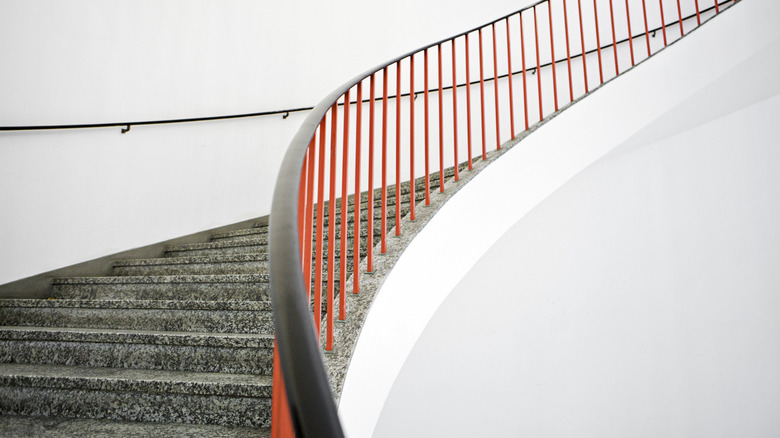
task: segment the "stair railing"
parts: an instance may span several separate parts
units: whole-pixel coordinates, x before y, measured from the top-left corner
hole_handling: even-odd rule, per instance
[[[392,59],[344,83],[314,107],[294,137],[283,160],[274,194],[270,224],[270,276],[277,341],[275,353],[272,436],[343,436],[320,351],[321,327],[325,325],[325,351],[334,349],[333,327],[338,299],[338,320],[346,319],[345,303],[348,263],[352,265],[352,294],[360,291],[360,253],[365,250],[367,273],[374,269],[375,188],[379,189],[379,252],[386,252],[389,189],[395,193],[394,233],[401,235],[401,170],[409,178],[409,218],[415,220],[415,177],[424,178],[426,206],[430,203],[431,178],[438,178],[438,190],[444,191],[445,160],[454,166],[454,181],[459,179],[459,163],[472,169],[472,161],[512,139],[683,36],[738,0],[543,0],[491,22]],[[361,205],[367,203],[366,246],[361,249]],[[438,159],[438,171],[430,172],[432,152]],[[423,161],[423,173],[416,175],[415,158]],[[351,227],[353,236],[351,257],[346,239]],[[350,221],[349,198],[352,194],[353,209]]]

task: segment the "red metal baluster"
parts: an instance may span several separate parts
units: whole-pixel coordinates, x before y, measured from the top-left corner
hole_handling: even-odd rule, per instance
[[[374,232],[374,215],[373,213],[374,203],[374,141],[375,137],[374,132],[375,110],[375,75],[373,72],[370,77],[369,88],[370,88],[369,125],[369,143],[368,180],[367,219],[367,272],[373,272],[373,258],[374,246],[373,242]]]
[[[500,116],[499,107],[499,99],[498,84],[499,76],[497,68],[497,50],[496,35],[495,22],[490,26],[492,26],[493,55],[494,79],[495,108],[496,133],[497,149],[500,149],[500,127],[499,114]]]
[[[536,50],[536,64],[537,64],[535,73],[537,77],[538,90],[539,110],[539,121],[543,121],[543,103],[542,94],[540,65],[539,46],[538,30],[537,11],[536,6],[533,7],[534,19],[535,36]]]
[[[566,0],[563,0],[564,16],[565,29],[566,41],[567,59],[568,75],[568,82],[570,94],[570,102],[574,101],[573,100],[573,92],[572,75],[571,66],[570,45],[569,36],[568,19],[568,15],[566,3]]]
[[[663,6],[663,1],[659,0],[660,11],[661,17],[661,25],[664,43],[665,48],[667,45],[667,39],[664,13]]]
[[[456,68],[456,52],[455,39],[451,40],[452,64],[452,85],[453,107],[453,135],[454,167],[454,180],[459,181],[458,162],[458,133],[457,128],[458,124],[457,117],[457,91]]]
[[[301,175],[299,183],[298,206],[298,230],[301,254],[301,260],[303,261],[304,251],[305,245],[303,245],[303,239],[304,219],[306,196],[306,173],[308,157],[307,153],[302,164]],[[302,273],[303,271],[303,263],[302,264]]]
[[[294,437],[295,434],[287,396],[282,375],[278,345],[275,339],[274,343],[273,364],[272,406],[272,411],[271,434],[272,438],[281,438]]]
[[[387,110],[388,84],[387,67],[383,67],[383,103],[382,138],[382,177],[381,200],[381,253],[386,253],[386,236],[387,226],[386,221],[387,211],[387,190],[386,175],[387,171],[386,167],[387,155]]]
[[[557,86],[556,71],[556,60],[554,50],[553,28],[552,13],[552,6],[551,2],[548,2],[548,10],[550,31],[551,51],[551,65],[553,80],[554,101],[554,105],[555,111],[558,111]]]
[[[440,192],[444,192],[443,167],[443,98],[442,75],[442,57],[441,44],[437,44],[438,52],[438,69],[439,113],[438,115],[439,119],[439,164],[440,170],[439,174],[440,184]]]
[[[346,241],[348,226],[348,213],[347,198],[348,192],[347,188],[348,184],[348,156],[349,134],[350,94],[350,90],[347,90],[344,96],[344,103],[343,107],[344,111],[342,151],[342,169],[341,178],[342,188],[340,212],[341,212],[341,223],[339,227],[340,233],[340,263],[339,290],[340,294],[339,299],[339,320],[345,320],[346,314],[345,299],[347,255],[347,250]],[[353,271],[357,270],[353,265]]]
[[[314,320],[318,341],[320,338],[321,331],[322,295],[322,269],[323,247],[323,236],[324,196],[325,145],[327,121],[327,115],[323,117],[320,126],[320,142],[318,174],[318,185],[316,239],[314,288],[315,288],[314,301]]]
[[[697,21],[697,26],[701,25],[700,13],[699,9],[698,0],[695,0],[695,5]]]
[[[631,28],[630,12],[629,7],[629,0],[626,0],[627,23],[628,27],[628,37],[630,49],[631,63],[633,68],[635,64],[634,52],[633,43],[633,36]]]
[[[615,72],[616,76],[619,75],[619,66],[618,61],[617,42],[616,38],[615,25],[613,7],[613,0],[609,0],[610,9],[610,13],[612,29],[613,45],[613,49],[615,65]]]
[[[647,56],[649,57],[651,53],[650,46],[650,42],[649,38],[650,38],[648,27],[647,16],[645,4],[645,0],[642,0],[643,11],[644,21],[645,30],[645,34],[647,49]]]
[[[335,296],[334,292],[335,282],[335,260],[336,232],[335,213],[336,207],[335,203],[337,144],[337,114],[338,106],[335,102],[331,109],[330,171],[329,198],[328,207],[329,217],[328,222],[329,226],[328,231],[328,279],[327,302],[326,339],[326,351],[332,351],[333,347],[334,300]]]
[[[585,93],[587,94],[589,91],[587,72],[586,52],[585,49],[584,36],[582,15],[581,8],[581,0],[578,0],[578,9],[580,29],[581,39],[581,54],[583,66],[584,78]]]
[[[525,130],[529,130],[528,104],[527,93],[526,70],[526,65],[525,58],[526,60],[524,38],[523,21],[522,11],[519,15],[520,19],[521,50],[522,66],[523,92],[524,112]]]
[[[424,52],[424,102],[425,124],[425,161],[424,165],[425,169],[425,206],[430,205],[430,194],[429,161],[429,91],[428,70],[429,72],[428,63],[428,48],[426,48]]]
[[[716,12],[716,14],[719,13],[719,0],[714,0]]]
[[[316,132],[311,140],[308,153],[309,157],[308,164],[307,190],[308,196],[308,201],[306,207],[305,218],[306,222],[305,226],[306,234],[304,241],[304,252],[305,256],[303,260],[305,285],[307,292],[307,301],[311,301],[311,279],[312,249],[313,219],[314,193],[314,174],[316,154]]]
[[[602,85],[604,81],[603,78],[603,73],[601,52],[600,35],[598,20],[598,16],[597,5],[596,0],[594,0],[594,7],[595,27],[595,31],[597,42],[598,63],[599,67],[599,72],[600,82]]]
[[[356,132],[355,141],[356,145],[355,170],[355,180],[353,216],[353,292],[356,295],[359,291],[359,265],[361,217],[361,194],[360,190],[361,172],[362,111],[362,87],[363,79],[357,85],[356,108]]]
[[[507,48],[508,75],[507,76],[509,88],[510,121],[511,138],[513,139],[516,133],[514,123],[513,98],[513,80],[511,58],[511,47],[510,36],[509,17],[505,18],[506,26]]]
[[[415,221],[415,181],[414,158],[414,120],[415,114],[414,109],[416,96],[414,86],[414,53],[410,57],[410,170],[410,219]]]
[[[400,60],[396,62],[396,117],[395,121],[396,129],[396,140],[395,161],[396,165],[395,180],[395,235],[399,236],[401,232],[400,215],[400,202],[401,198],[400,185],[400,173],[401,153],[400,146],[401,136],[400,134],[401,120],[401,62]]]
[[[471,117],[471,113],[470,109],[471,105],[470,92],[470,62],[469,51],[470,47],[469,42],[469,34],[465,34],[465,46],[466,68],[466,86],[467,108],[467,142],[468,164],[468,169],[472,171],[472,138]]]
[[[483,48],[482,29],[479,29],[479,55],[480,77],[480,88],[481,110],[481,125],[482,147],[482,159],[486,160],[486,129],[485,116],[484,83],[483,53]]]
[[[683,20],[681,12],[680,0],[677,0],[678,17],[680,30],[681,34],[681,38],[684,35]]]

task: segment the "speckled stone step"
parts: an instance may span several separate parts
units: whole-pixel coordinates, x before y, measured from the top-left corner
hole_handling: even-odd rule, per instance
[[[49,365],[0,364],[0,413],[5,414],[67,417],[157,422],[184,422],[198,424],[214,424],[226,426],[245,426],[268,427],[270,423],[271,378],[267,376],[142,370],[119,368],[98,368]]]
[[[41,364],[178,371],[251,374],[270,374],[272,367],[273,345],[273,335],[259,334],[233,334],[178,332],[161,332],[136,330],[88,329],[37,327],[0,327],[0,363]]]
[[[210,275],[233,274],[268,274],[268,258],[266,253],[259,254],[238,254],[214,256],[168,257],[145,259],[134,259],[115,261],[113,268],[113,275],[131,276],[150,275]]]
[[[15,299],[13,300],[0,300],[0,325],[77,328],[82,327],[114,329],[137,329],[167,331],[183,331],[229,333],[272,333],[274,329],[270,301],[202,301],[180,300],[67,300]]]
[[[82,277],[54,278],[52,285],[52,297],[67,299],[127,299],[150,300],[201,300],[205,301],[232,300],[269,301],[270,297],[268,283],[268,274],[233,274],[229,275],[192,275]]]
[[[166,248],[164,256],[169,257],[219,256],[246,254],[258,254],[267,253],[267,234],[263,234],[226,241],[216,241],[204,243],[196,243],[171,246]]]

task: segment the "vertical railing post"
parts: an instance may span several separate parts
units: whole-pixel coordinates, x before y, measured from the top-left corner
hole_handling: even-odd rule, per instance
[[[452,64],[452,85],[453,107],[453,142],[454,164],[454,180],[459,181],[458,160],[458,131],[457,108],[457,99],[456,58],[456,39],[452,39],[451,42]]]
[[[611,24],[613,43],[613,49],[615,68],[615,72],[616,76],[619,75],[619,66],[618,59],[617,44],[615,28],[615,24],[613,6],[613,0],[609,0],[610,12]]]
[[[548,0],[548,10],[550,31],[551,53],[551,65],[553,81],[554,105],[555,111],[558,111],[557,84],[556,69],[557,68],[554,48],[553,26],[552,13],[552,3]]]
[[[381,254],[386,253],[386,233],[387,229],[386,225],[387,213],[387,180],[386,176],[387,170],[387,111],[388,89],[388,84],[387,67],[383,67],[383,95],[382,104],[383,108],[382,125],[382,175],[381,198],[381,217],[380,221],[381,225]]]
[[[443,152],[444,154],[443,145],[443,91],[442,78],[443,80],[442,71],[442,50],[441,43],[437,44],[438,62],[438,94],[439,112],[438,114],[439,124],[439,176],[440,184],[439,191],[444,192],[444,181]]]
[[[595,29],[597,47],[598,58],[599,74],[600,82],[602,85],[604,81],[603,76],[602,60],[601,51],[600,36],[600,32],[598,18],[597,2],[598,1],[594,0],[593,4],[594,4]]]
[[[661,23],[662,33],[663,35],[664,47],[668,46],[667,39],[665,21],[663,6],[663,0],[659,0],[660,13]]]
[[[481,126],[482,148],[482,160],[486,159],[486,124],[485,120],[484,79],[483,56],[483,46],[482,29],[480,28],[478,32],[479,38],[479,58],[480,80],[480,89],[481,111]]]
[[[684,34],[683,20],[681,12],[680,0],[677,0],[678,20],[680,30],[681,34],[681,38]]]
[[[401,150],[400,146],[401,138],[400,127],[401,129],[401,103],[402,99],[401,86],[401,62],[400,60],[396,62],[396,110],[395,127],[396,137],[395,162],[396,166],[395,179],[395,235],[399,236],[401,232],[400,213],[401,194],[400,191],[400,176]]]
[[[651,54],[650,43],[650,37],[649,33],[647,15],[645,3],[645,0],[642,0],[643,13],[645,30],[645,35],[647,50],[647,54],[648,58]]]
[[[415,170],[415,154],[414,150],[415,136],[414,122],[415,114],[415,101],[416,99],[414,83],[414,54],[409,56],[410,62],[410,115],[410,157],[409,161],[410,183],[410,219],[415,220]]]
[[[314,191],[314,175],[316,151],[316,130],[310,142],[308,154],[309,157],[308,162],[307,192],[309,194],[308,201],[306,205],[305,220],[306,222],[305,227],[306,233],[303,242],[305,256],[303,259],[304,277],[304,281],[307,292],[307,301],[311,301],[311,275],[312,253],[312,234],[314,226],[313,221]]]
[[[368,188],[367,211],[367,272],[373,272],[373,262],[374,246],[373,242],[374,236],[374,156],[375,130],[374,131],[375,120],[375,72],[370,75],[369,88],[369,134],[368,138],[369,142],[368,147]]]
[[[524,36],[523,19],[522,10],[519,15],[520,21],[521,47],[521,54],[523,89],[524,118],[525,126],[525,130],[529,130],[528,102],[527,93],[526,68],[526,60],[525,47]]]
[[[341,180],[342,186],[340,211],[341,215],[340,234],[340,243],[339,298],[339,314],[338,319],[342,321],[346,319],[346,309],[345,302],[347,255],[347,250],[346,241],[348,229],[348,207],[347,203],[348,181],[349,130],[350,100],[350,90],[347,90],[344,96],[344,113],[343,130],[342,153],[342,169]],[[353,268],[353,272],[357,269],[356,264]],[[356,236],[352,240],[358,240]]]
[[[428,64],[429,66],[428,57],[428,48],[426,48],[424,52],[424,104],[425,126],[424,132],[425,138],[425,145],[424,149],[425,157],[424,165],[425,169],[425,206],[430,205],[430,195],[429,150],[429,84],[428,75],[429,71]]]
[[[701,25],[700,12],[698,2],[698,0],[694,0],[695,7],[696,13],[697,22],[697,26]]]
[[[581,39],[581,55],[583,66],[584,85],[585,89],[585,94],[589,93],[589,87],[588,83],[586,55],[585,44],[584,39],[583,20],[582,15],[581,0],[577,0],[578,2],[578,10]]]
[[[535,6],[533,7],[534,19],[535,38],[536,50],[536,68],[535,73],[537,77],[538,90],[539,110],[539,121],[541,122],[543,119],[543,101],[541,81],[541,68],[539,50],[538,22],[537,17],[537,7]]]
[[[359,255],[360,251],[361,209],[361,193],[360,189],[361,173],[361,153],[362,131],[362,89],[363,79],[357,85],[356,108],[356,123],[355,146],[355,169],[353,215],[353,294],[359,293],[359,266],[360,260]]]
[[[287,396],[282,373],[278,345],[277,340],[274,341],[273,363],[272,394],[271,436],[271,438],[294,438],[295,434]]]
[[[511,58],[511,48],[510,35],[509,16],[505,20],[506,27],[507,49],[507,58],[508,72],[507,76],[509,91],[510,122],[510,129],[511,139],[513,139],[516,134],[514,122],[513,97],[513,74]]]
[[[570,43],[569,37],[568,14],[566,0],[563,0],[564,23],[565,25],[566,48],[567,56],[568,78],[568,82],[570,98],[570,102],[573,102],[573,90],[572,73],[571,66]]]
[[[335,264],[336,231],[335,214],[336,207],[335,202],[337,147],[337,121],[338,105],[335,101],[331,109],[331,127],[329,187],[328,217],[328,277],[326,323],[326,351],[332,351],[333,347],[334,302],[335,296],[334,290],[335,286],[335,275],[336,271]]]
[[[466,72],[465,70],[466,78],[466,94],[467,100],[466,104],[467,114],[467,139],[468,169],[472,170],[473,166],[472,161],[472,137],[471,114],[471,96],[470,90],[471,86],[470,77],[470,53],[469,35],[468,32],[465,36],[465,52]]]
[[[314,301],[314,315],[315,327],[318,341],[321,335],[322,291],[322,262],[323,254],[324,202],[324,191],[325,145],[327,121],[327,115],[324,115],[320,124],[318,182],[317,188],[318,194],[317,203],[316,246],[315,254]]]
[[[496,141],[497,149],[500,149],[500,132],[499,101],[499,97],[498,84],[499,76],[497,68],[497,52],[498,50],[497,45],[495,23],[493,23],[492,26],[493,58],[494,76],[495,111],[496,135]]]
[[[631,28],[631,22],[629,6],[629,0],[626,0],[626,10],[627,18],[628,34],[628,38],[630,50],[631,63],[632,67],[635,66],[634,50],[633,43],[633,36]]]

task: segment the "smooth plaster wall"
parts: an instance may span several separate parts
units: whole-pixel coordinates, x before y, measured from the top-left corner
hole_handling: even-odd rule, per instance
[[[492,1],[462,14],[468,2],[366,2],[354,0],[261,2],[244,0],[210,1],[147,0],[123,3],[88,0],[13,0],[0,3],[0,126],[92,123],[197,117],[313,106],[334,87],[372,66],[404,52],[506,14],[530,2]],[[132,128],[126,135],[119,128],[67,131],[0,133],[0,284],[116,252],[267,214],[281,156],[306,113],[297,113],[284,120],[279,116],[229,121]]]
[[[620,145],[627,148],[669,136],[751,105],[778,93],[771,72],[776,71],[778,33],[773,24],[778,14],[777,6],[767,1],[745,2],[697,31],[686,41],[675,46],[576,105],[542,128],[481,174],[450,201],[412,243],[389,277],[375,302],[357,345],[341,398],[340,412],[350,436],[370,436],[388,394],[410,351],[441,303],[476,262],[511,227],[575,175]],[[472,229],[472,239],[458,240],[447,237],[463,229]],[[492,192],[499,197],[512,192],[516,201],[507,205],[488,193]],[[403,423],[396,410],[389,410],[384,421]],[[444,417],[453,413],[426,403],[426,409]],[[477,315],[470,311],[467,327],[475,329]],[[436,254],[457,254],[458,257],[439,258]],[[496,186],[506,187],[499,193],[487,189]],[[455,400],[463,400],[452,392],[444,392]],[[463,412],[452,416],[463,422]],[[462,383],[450,381],[450,387],[459,387]],[[717,47],[718,57],[712,57],[713,47]],[[474,224],[489,224],[475,230]]]

